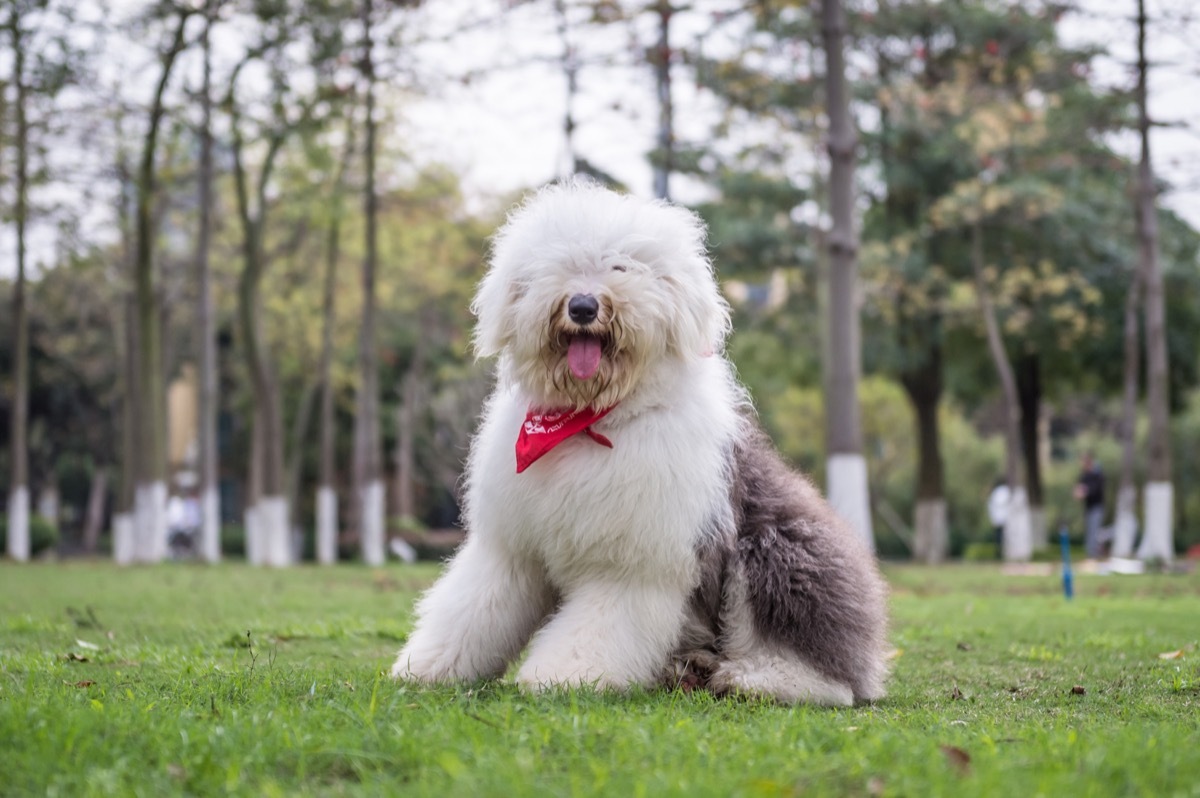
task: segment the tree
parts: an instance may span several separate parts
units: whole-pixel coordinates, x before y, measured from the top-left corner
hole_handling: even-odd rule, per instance
[[[341,230],[345,213],[344,202],[346,172],[355,147],[353,114],[348,114],[344,150],[331,190],[332,199],[325,254],[325,270],[322,295],[322,325],[319,370],[320,393],[319,472],[317,485],[316,558],[320,564],[334,564],[337,560],[338,505],[336,485],[334,387],[331,371],[333,356],[333,337],[336,314],[336,280],[340,249]]]
[[[830,206],[832,226],[828,240],[830,263],[829,290],[829,338],[830,354],[827,403],[827,482],[830,501],[864,543],[874,548],[866,465],[863,455],[857,391],[861,363],[859,321],[856,292],[858,287],[858,236],[854,214],[854,175],[857,152],[857,137],[850,117],[843,48],[846,25],[841,0],[822,0],[822,33],[826,62],[825,85],[829,121],[828,150],[830,158]]]
[[[288,565],[292,559],[288,525],[289,512],[285,495],[283,411],[277,378],[263,342],[261,315],[261,284],[269,256],[264,250],[264,235],[269,209],[267,189],[279,153],[292,128],[281,101],[273,102],[275,118],[264,134],[267,149],[252,190],[246,162],[246,139],[243,131],[242,112],[235,94],[238,79],[236,74],[230,82],[225,104],[229,111],[238,214],[241,225],[243,267],[238,286],[239,321],[243,347],[254,396],[254,427],[246,530],[248,554],[253,564]],[[277,74],[274,90],[280,91]]]
[[[1136,511],[1136,487],[1134,475],[1136,432],[1140,363],[1139,351],[1141,340],[1139,333],[1142,279],[1140,267],[1132,270],[1129,289],[1126,298],[1123,325],[1124,337],[1121,426],[1119,434],[1122,449],[1114,523],[1112,556],[1126,558],[1132,556],[1138,525]]]
[[[165,555],[167,539],[166,510],[167,493],[166,432],[166,390],[162,344],[161,312],[154,253],[155,242],[154,205],[157,198],[157,175],[156,159],[160,133],[166,114],[166,91],[176,60],[186,46],[185,29],[192,12],[188,7],[169,11],[174,18],[174,27],[167,37],[168,45],[159,53],[161,68],[149,111],[136,178],[136,210],[135,295],[138,341],[138,375],[139,447],[134,499],[135,558],[145,562],[157,562]]]
[[[1147,461],[1147,480],[1144,493],[1145,532],[1137,553],[1139,557],[1170,562],[1174,556],[1173,533],[1173,492],[1169,424],[1168,362],[1162,268],[1159,259],[1159,238],[1154,173],[1151,157],[1147,101],[1149,68],[1146,53],[1146,13],[1144,0],[1137,1],[1138,56],[1137,67],[1138,81],[1136,90],[1140,144],[1138,171],[1136,220],[1139,260],[1139,277],[1144,291],[1146,335],[1147,407],[1149,422]]]
[[[365,249],[362,265],[362,305],[359,352],[360,380],[355,432],[355,474],[359,505],[359,529],[362,558],[368,565],[382,565],[385,558],[385,498],[382,474],[382,446],[379,423],[378,356],[375,319],[377,298],[375,288],[378,245],[378,198],[376,192],[376,148],[375,79],[372,30],[373,0],[361,0],[361,17],[363,32],[363,48],[360,67],[364,83],[365,98],[364,187]]]
[[[201,43],[203,54],[203,81],[200,98],[202,110],[200,159],[198,180],[199,224],[196,247],[196,262],[198,298],[197,317],[198,359],[200,364],[198,413],[199,459],[199,487],[201,507],[200,554],[208,563],[220,560],[220,504],[217,480],[218,475],[216,422],[217,418],[217,349],[211,279],[210,258],[213,168],[211,57],[211,31],[218,5],[217,0],[205,0],[204,13],[205,17]]]
[[[27,434],[28,420],[29,367],[28,313],[26,305],[26,232],[28,213],[28,188],[29,132],[27,116],[27,80],[25,63],[26,51],[25,33],[19,4],[14,2],[11,7],[7,28],[13,50],[13,72],[12,81],[16,88],[16,174],[14,219],[16,230],[16,248],[17,272],[12,301],[14,328],[14,394],[11,418],[11,481],[8,500],[7,553],[13,560],[24,561],[30,557],[28,454]]]
[[[654,73],[658,111],[658,124],[654,157],[654,195],[661,199],[670,199],[670,177],[675,167],[674,110],[672,99],[672,74],[671,70],[673,53],[670,40],[671,22],[676,9],[669,0],[658,0],[652,9],[658,20],[658,39],[651,52],[649,60]]]
[[[30,197],[35,187],[51,179],[52,166],[44,154],[53,137],[55,117],[60,115],[56,103],[62,91],[77,80],[82,70],[84,54],[67,35],[74,17],[72,6],[51,0],[10,0],[7,16],[0,25],[11,46],[10,74],[6,84],[14,89],[12,113],[15,125],[11,139],[14,157],[12,222],[14,226],[16,272],[12,297],[13,395],[9,429],[10,480],[7,505],[8,515],[7,554],[17,561],[27,560],[30,554],[29,528],[30,510],[30,349],[28,259],[28,233],[33,216],[49,216],[44,208],[35,209]],[[0,122],[7,122],[7,113],[0,112]],[[44,161],[40,164],[34,162],[40,153]]]
[[[1002,553],[1006,560],[1028,560],[1032,554],[1032,540],[1025,483],[1020,474],[1022,454],[1021,419],[1020,403],[1013,368],[1002,338],[990,289],[985,274],[984,238],[981,218],[975,218],[971,223],[971,263],[979,309],[984,322],[989,352],[1001,386],[1001,400],[1005,446],[1005,481],[1010,486],[1011,496],[1004,529]],[[985,197],[979,199],[980,213],[985,205]]]
[[[248,478],[246,516],[247,554],[258,564],[287,565],[295,556],[290,526],[289,473],[286,464],[285,411],[277,359],[264,333],[263,282],[271,263],[294,254],[303,244],[309,226],[295,224],[287,238],[268,249],[269,221],[272,211],[287,204],[271,200],[270,191],[277,167],[286,157],[288,143],[323,129],[340,107],[340,93],[330,82],[332,66],[344,51],[341,27],[346,10],[338,5],[284,4],[256,8],[259,40],[249,47],[230,75],[223,103],[229,117],[235,193],[241,232],[240,250],[243,267],[238,278],[238,325],[253,397],[253,433]],[[251,64],[265,72],[260,95],[252,100],[247,89],[256,85],[244,76]],[[305,397],[315,394],[315,382],[309,378]],[[296,418],[301,428],[305,428],[303,408]]]

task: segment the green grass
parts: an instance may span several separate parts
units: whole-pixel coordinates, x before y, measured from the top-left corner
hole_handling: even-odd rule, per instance
[[[117,569],[103,564],[0,566],[0,795],[345,794],[424,796],[523,795],[997,795],[1001,796],[1200,795],[1200,576],[1081,577],[1076,600],[1064,603],[1055,578],[1002,577],[992,567],[892,568],[895,666],[889,697],[875,706],[838,710],[780,707],[759,701],[717,700],[698,692],[639,692],[626,696],[571,693],[531,697],[504,682],[438,690],[397,686],[382,676],[409,626],[414,594],[437,575],[434,568],[254,570],[238,566]]]

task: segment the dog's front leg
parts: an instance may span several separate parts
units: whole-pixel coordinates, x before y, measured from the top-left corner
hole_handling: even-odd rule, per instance
[[[516,679],[527,688],[540,689],[556,685],[590,685],[599,689],[622,688],[635,684],[648,686],[656,683],[679,637],[683,621],[687,590],[667,585],[618,581],[597,581],[583,584],[567,591],[562,608],[534,637],[528,657]]]
[[[471,534],[438,582],[423,596],[417,607],[417,624],[390,671],[392,678],[431,682],[468,681],[499,676],[520,652],[537,626],[553,607],[553,595],[540,568],[510,553],[502,546]]]

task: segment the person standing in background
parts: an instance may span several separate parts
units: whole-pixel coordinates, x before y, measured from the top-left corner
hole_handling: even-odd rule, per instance
[[[1010,489],[1003,477],[998,477],[987,499],[987,511],[990,522],[993,528],[994,538],[998,558],[1003,559],[1003,533],[1007,519],[1011,495]]]
[[[1101,527],[1103,522],[1104,506],[1104,477],[1091,452],[1084,452],[1081,461],[1081,472],[1074,490],[1075,498],[1083,502],[1085,529],[1085,552],[1088,559],[1099,559],[1102,555]]]

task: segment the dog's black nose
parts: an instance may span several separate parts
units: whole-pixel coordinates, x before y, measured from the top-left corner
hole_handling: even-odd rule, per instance
[[[568,313],[571,320],[577,324],[584,325],[591,323],[596,319],[599,308],[599,303],[593,295],[587,294],[576,294],[568,301]]]

